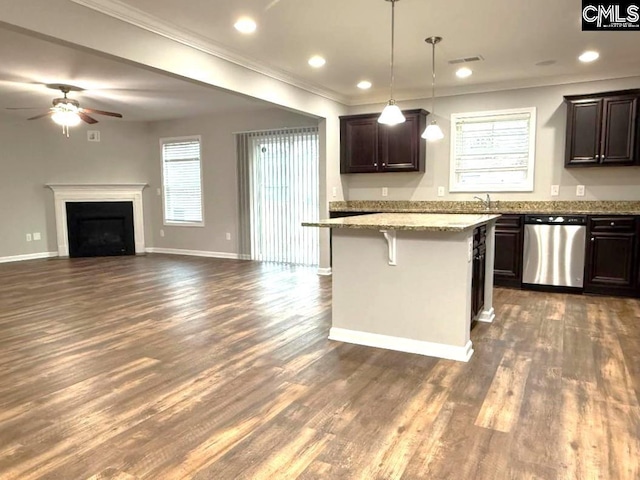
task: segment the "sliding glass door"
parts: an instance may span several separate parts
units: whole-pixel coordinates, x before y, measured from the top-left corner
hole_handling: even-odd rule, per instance
[[[244,219],[241,211],[241,222],[250,223],[245,229],[245,250],[248,246],[250,258],[255,260],[305,265],[318,265],[319,243],[318,229],[301,227],[301,222],[317,220],[319,213],[319,164],[317,127],[281,131],[245,133],[239,135],[239,168],[241,199],[241,209],[245,211]]]

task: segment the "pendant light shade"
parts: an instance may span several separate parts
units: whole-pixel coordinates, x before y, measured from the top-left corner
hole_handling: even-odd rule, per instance
[[[444,138],[444,134],[443,132],[435,120],[435,104],[436,100],[435,87],[436,80],[435,59],[435,48],[438,43],[442,41],[442,37],[434,36],[426,39],[424,41],[432,46],[432,102],[431,115],[433,115],[434,119],[426,128],[422,135],[423,138],[430,142],[437,141]]]
[[[444,138],[444,134],[438,124],[434,121],[428,125],[422,135],[422,139],[423,138],[430,142],[440,140]]]
[[[383,111],[378,119],[379,123],[392,126],[407,121],[393,98],[394,76],[394,48],[395,26],[395,3],[400,0],[384,0],[392,3],[391,39],[391,55],[390,70],[391,74],[390,85],[390,99]]]
[[[387,125],[394,125],[405,122],[406,119],[402,113],[399,107],[396,105],[394,100],[390,100],[383,110],[378,120],[379,123]]]

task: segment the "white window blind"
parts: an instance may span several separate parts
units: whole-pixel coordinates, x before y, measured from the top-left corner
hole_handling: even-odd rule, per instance
[[[453,134],[452,145],[450,190],[460,192],[515,191],[533,191],[534,152],[535,140],[535,108],[452,115],[452,130]]]
[[[304,127],[284,130],[241,133],[237,135],[240,201],[240,246],[242,255],[249,255],[252,260],[317,266],[319,258],[319,229],[302,227],[301,222],[318,220],[320,208],[319,195],[319,144],[317,127]]]
[[[200,150],[200,136],[174,139],[161,139],[162,151],[163,172],[164,220],[165,224],[189,225],[203,225],[202,194],[202,179]]]

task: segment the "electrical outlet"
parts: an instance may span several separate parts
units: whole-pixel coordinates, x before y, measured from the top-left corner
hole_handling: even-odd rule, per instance
[[[31,242],[32,241],[32,237],[31,233],[27,233],[26,236],[26,240],[27,242]]]
[[[33,235],[33,240],[36,241],[40,241],[41,239],[41,233],[39,232],[34,232]]]
[[[438,197],[443,197],[445,194],[445,187],[439,185],[437,193]]]
[[[231,240],[231,234],[232,233],[228,232],[226,234],[226,240]]]
[[[156,193],[157,191],[157,196],[161,196],[162,193],[161,188],[157,188]]]
[[[576,196],[583,197],[585,196],[585,186],[583,185],[577,185],[576,188]]]
[[[551,185],[551,196],[553,196],[554,197],[559,195],[559,185]]]
[[[388,195],[388,188],[386,187],[382,187],[382,197],[387,197]]]
[[[160,231],[160,236],[163,237],[165,236],[165,232],[162,228]]]
[[[335,187],[332,187],[332,196],[333,198],[337,197],[337,187],[333,186]]]

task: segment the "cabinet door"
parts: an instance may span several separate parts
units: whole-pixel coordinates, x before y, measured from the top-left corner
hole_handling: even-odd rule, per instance
[[[523,231],[519,228],[504,229],[496,227],[495,236],[494,284],[498,286],[520,287],[522,282],[523,240]]]
[[[636,283],[635,263],[636,255],[636,232],[622,233],[611,233],[591,232],[588,244],[586,265],[585,292],[616,295],[616,294],[629,295],[634,294]]]
[[[341,173],[369,173],[378,171],[378,128],[377,119],[371,115],[366,117],[357,117],[341,119]]]
[[[379,148],[381,164],[381,170],[386,172],[409,171],[424,171],[425,144],[425,140],[421,138],[421,126],[426,125],[426,115],[417,113],[405,113],[406,121],[400,124],[392,126],[384,125],[379,125]]]
[[[587,100],[579,100],[571,101],[568,105],[567,118],[566,151],[565,166],[584,166],[598,164],[600,153],[602,121],[602,99],[591,99]]]
[[[604,119],[602,139],[601,163],[610,164],[633,164],[635,160],[636,123],[637,115],[637,98],[629,96],[605,98],[603,106]]]
[[[486,226],[478,227],[474,232],[474,247],[473,252],[472,275],[471,300],[471,321],[476,320],[478,315],[482,312],[484,305],[486,270]]]

